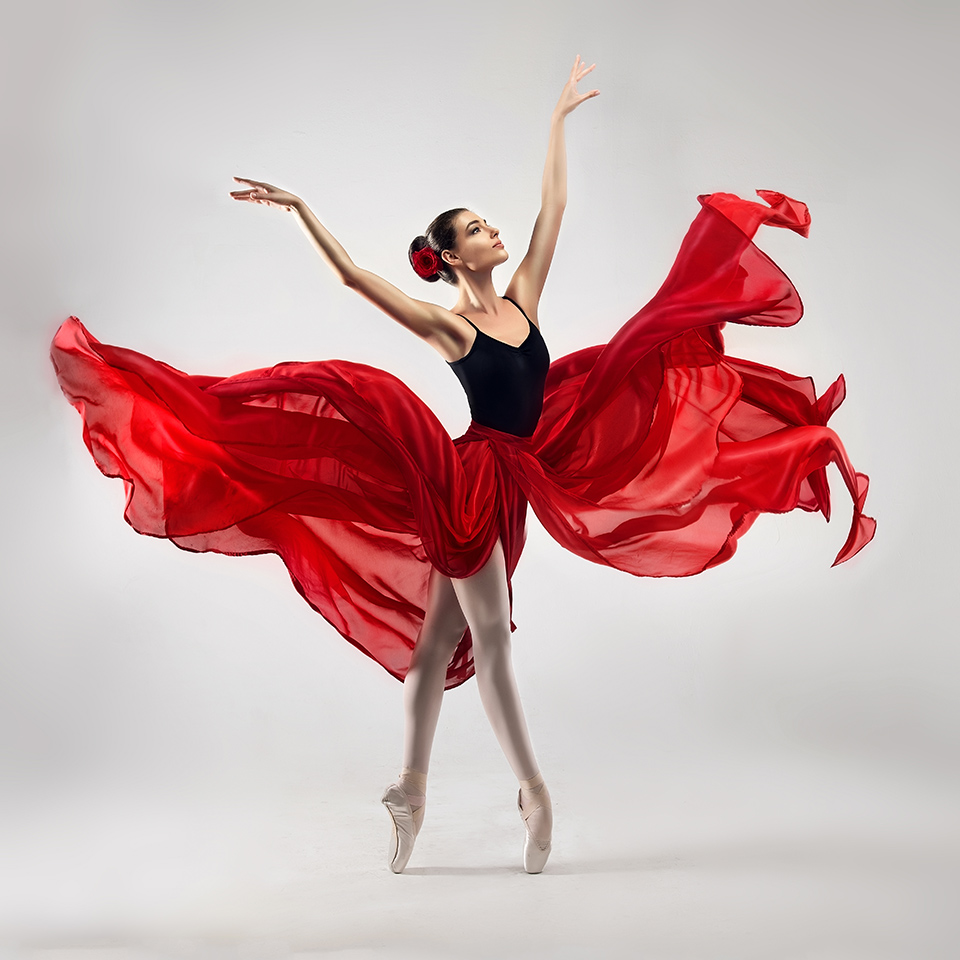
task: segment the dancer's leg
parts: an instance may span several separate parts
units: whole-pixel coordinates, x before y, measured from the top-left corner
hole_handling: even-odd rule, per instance
[[[521,786],[518,802],[527,830],[527,839],[524,849],[524,867],[530,873],[541,872],[551,849],[552,811],[550,797],[535,758],[516,684],[511,660],[510,613],[505,561],[502,546],[498,541],[487,564],[473,577],[452,581],[461,608],[471,628],[477,681],[482,703],[499,742]]]
[[[405,735],[403,769],[398,782],[389,786],[381,799],[392,817],[393,841],[389,854],[390,868],[396,873],[402,872],[407,864],[423,821],[427,775],[431,750],[442,701],[447,666],[466,627],[466,623],[449,580],[435,570],[431,578],[424,621],[413,652],[411,664],[404,682]]]
[[[426,614],[413,654],[411,665],[404,682],[405,729],[403,762],[404,768],[427,775],[431,751],[442,701],[447,667],[467,624],[450,580],[434,569],[430,584]]]

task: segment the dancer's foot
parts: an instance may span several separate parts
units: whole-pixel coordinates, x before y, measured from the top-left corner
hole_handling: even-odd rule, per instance
[[[536,874],[542,872],[551,851],[552,821],[552,809],[550,797],[542,775],[538,773],[533,779],[520,781],[521,787],[518,797],[518,807],[526,828],[526,835],[523,854],[524,869],[527,873]]]
[[[382,801],[391,817],[392,831],[392,839],[388,854],[389,868],[395,873],[401,873],[407,865],[423,820],[425,799],[426,775],[404,768],[399,781],[389,786],[383,794]]]

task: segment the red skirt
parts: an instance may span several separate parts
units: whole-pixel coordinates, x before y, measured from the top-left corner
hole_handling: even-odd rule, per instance
[[[730,559],[738,541],[761,512],[819,511],[829,520],[830,504],[825,466],[835,462],[853,501],[853,527],[835,562],[850,558],[872,538],[876,522],[862,513],[868,479],[855,472],[828,420],[844,397],[842,376],[818,399],[811,380],[725,355],[720,330],[725,321],[787,327],[802,317],[801,300],[788,278],[751,240],[761,223],[808,233],[806,205],[774,192],[759,191],[768,206],[720,193],[699,198],[702,206],[661,289],[607,344],[582,350],[551,363],[541,419],[533,438],[522,439],[475,424],[453,441],[427,406],[395,376],[373,367],[342,361],[287,363],[226,378],[188,375],[132,350],[101,344],[72,316],[55,335],[51,354],[63,392],[83,417],[85,443],[103,474],[124,479],[127,495],[125,518],[138,533],[167,538],[182,549],[240,555],[274,552],[282,558],[298,591],[340,634],[402,680],[423,620],[431,568],[456,579],[480,570],[500,538],[511,579],[523,546],[526,503],[554,538],[580,557],[640,576],[687,576]],[[447,688],[463,683],[474,671],[469,630],[447,669]]]

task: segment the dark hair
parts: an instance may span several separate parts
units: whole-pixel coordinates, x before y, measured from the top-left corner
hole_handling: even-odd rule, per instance
[[[460,213],[466,212],[467,208],[455,208],[444,212],[433,220],[426,230],[426,234],[416,237],[411,243],[408,250],[408,259],[413,267],[413,255],[419,250],[430,247],[440,260],[440,268],[436,274],[421,278],[433,283],[440,278],[453,285],[457,284],[456,275],[447,263],[440,258],[443,250],[453,250],[457,241],[455,222]]]

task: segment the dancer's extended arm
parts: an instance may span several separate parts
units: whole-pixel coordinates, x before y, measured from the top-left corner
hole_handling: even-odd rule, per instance
[[[556,245],[567,196],[567,182],[564,119],[574,109],[586,100],[599,95],[598,89],[580,95],[576,88],[577,82],[594,69],[595,64],[585,67],[578,55],[551,118],[550,134],[541,192],[541,208],[534,227],[528,250],[507,288],[507,295],[535,312],[548,273]]]
[[[238,182],[250,185],[250,189],[230,192],[235,199],[265,204],[293,212],[298,222],[314,246],[342,283],[358,292],[404,326],[428,342],[451,360],[462,354],[462,324],[450,311],[438,305],[414,299],[381,277],[356,265],[339,242],[320,221],[300,197],[269,184],[244,178],[234,177]]]

